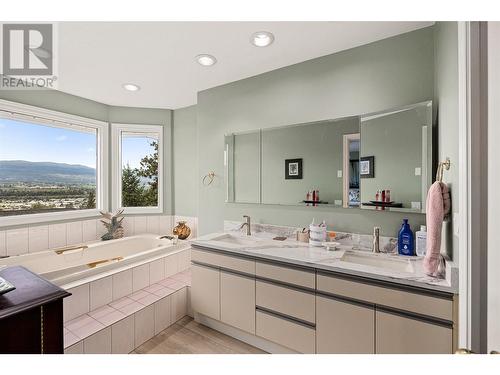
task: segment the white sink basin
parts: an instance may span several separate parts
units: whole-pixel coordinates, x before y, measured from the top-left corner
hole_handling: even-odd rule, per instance
[[[355,252],[346,251],[339,261],[350,263],[369,266],[387,270],[394,271],[409,273],[415,273],[414,267],[410,259],[405,259],[401,257],[394,257],[386,255],[380,254],[363,254]]]
[[[219,236],[212,239],[210,240],[221,242],[223,242],[228,244],[244,246],[253,246],[257,244],[259,240],[251,237],[249,238],[242,237],[229,234],[225,234],[220,236]]]

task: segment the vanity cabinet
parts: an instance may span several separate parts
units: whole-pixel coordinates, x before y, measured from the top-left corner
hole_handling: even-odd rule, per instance
[[[317,278],[318,294],[324,294],[362,306],[357,308],[334,302],[326,303],[323,297],[317,296],[317,336],[319,350],[331,353],[341,353],[343,344],[350,353],[356,353],[357,348],[364,347],[362,343],[374,343],[374,352],[384,354],[408,353],[451,354],[454,350],[453,322],[456,321],[453,295],[435,291],[430,291],[369,280],[363,280],[347,275],[333,275],[318,273]],[[334,338],[338,331],[346,338],[346,342]],[[364,335],[359,327],[364,325],[366,331]],[[352,328],[353,334],[348,336]],[[350,336],[354,342],[349,342]]]
[[[316,349],[317,353],[326,354],[330,353],[341,354],[375,354],[375,308],[349,301],[349,302],[325,296],[316,296]]]
[[[204,315],[213,319],[220,320],[220,273],[218,269],[214,269],[203,265],[193,264],[191,269],[192,277],[191,297],[192,309]]]
[[[377,353],[386,354],[451,354],[453,350],[452,328],[447,326],[425,321],[421,319],[408,317],[403,314],[391,312],[376,311],[376,343]]]
[[[230,334],[230,328],[237,328],[236,337],[258,347],[260,342],[265,350],[284,352],[345,354],[402,353],[453,353],[456,348],[457,299],[452,293],[444,292],[332,271],[318,269],[225,251],[194,247],[192,251],[192,306],[194,312],[208,318],[203,323],[218,330],[224,324],[223,332]]]
[[[240,275],[226,271],[220,271],[220,318],[222,322],[255,335],[255,278],[253,277]]]

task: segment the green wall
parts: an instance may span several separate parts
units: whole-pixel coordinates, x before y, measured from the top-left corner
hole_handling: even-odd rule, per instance
[[[196,217],[198,214],[198,190],[199,186],[198,175],[198,154],[197,131],[196,121],[197,111],[196,106],[191,106],[185,108],[173,111],[173,164],[172,162],[174,186],[173,193],[174,208],[173,212],[178,215]],[[220,143],[223,144],[223,139]]]
[[[164,213],[169,214],[173,213],[171,164],[172,144],[172,111],[164,109],[124,107],[110,106],[87,99],[57,91],[49,90],[0,90],[0,99],[31,105],[43,108],[111,123],[122,123],[160,125],[164,125],[164,141],[165,147],[164,174],[165,178],[164,191]],[[111,187],[111,170],[109,172],[110,185]],[[109,137],[109,145],[111,151],[111,137]],[[109,202],[111,202],[111,191],[109,191]],[[111,166],[111,152],[108,158]]]
[[[447,183],[451,192],[452,212],[458,214],[459,184],[459,172],[458,168],[459,154],[459,126],[458,115],[459,111],[458,90],[458,22],[439,22],[434,26],[435,36],[435,95],[434,100],[436,131],[438,140],[436,158],[442,161],[449,157],[451,161],[451,169],[444,172],[443,181]],[[449,223],[449,229],[447,233],[448,251],[454,260],[458,262],[458,237],[453,234],[452,219]]]
[[[326,220],[331,228],[362,233],[371,233],[374,225],[379,225],[383,235],[396,235],[403,217],[409,217],[411,225],[416,228],[425,222],[425,216],[420,214],[406,214],[386,212],[373,212],[354,209],[307,207],[289,207],[268,205],[224,204],[225,194],[223,155],[224,134],[299,123],[352,116],[420,102],[432,99],[434,95],[434,29],[430,27],[273,71],[250,78],[200,92],[198,96],[197,112],[199,168],[198,177],[213,169],[218,177],[216,182],[208,187],[200,186],[198,191],[199,207],[199,233],[203,234],[223,229],[223,220],[241,220],[242,214],[250,214],[255,222],[300,226],[308,224],[313,218]]]

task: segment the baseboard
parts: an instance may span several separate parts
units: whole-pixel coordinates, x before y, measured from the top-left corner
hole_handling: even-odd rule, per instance
[[[290,349],[262,338],[243,331],[216,320],[195,312],[194,315],[194,320],[199,323],[241,341],[260,349],[268,353],[275,354],[300,354]]]

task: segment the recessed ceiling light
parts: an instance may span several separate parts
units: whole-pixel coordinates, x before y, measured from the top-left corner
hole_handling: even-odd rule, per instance
[[[252,34],[251,39],[251,43],[258,47],[264,47],[268,46],[273,43],[274,39],[274,35],[270,32],[264,31],[259,31]]]
[[[126,83],[122,85],[125,90],[130,91],[136,91],[140,90],[140,87],[137,85],[130,83]]]
[[[201,54],[196,56],[196,60],[200,65],[205,66],[210,66],[214,65],[217,61],[215,57],[211,55],[207,54]]]

